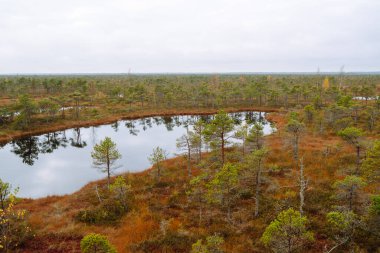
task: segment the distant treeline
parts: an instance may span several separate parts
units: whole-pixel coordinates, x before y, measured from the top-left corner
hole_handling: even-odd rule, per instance
[[[232,106],[282,107],[303,106],[312,103],[318,107],[337,101],[341,96],[362,97],[364,101],[376,98],[379,93],[377,87],[380,83],[380,75],[367,74],[359,75],[347,75],[342,73],[331,75],[318,74],[308,75],[170,75],[125,75],[59,76],[6,76],[0,77],[0,99],[12,99],[0,104],[0,123],[14,121],[14,116],[23,111],[28,115],[22,119],[23,125],[29,122],[32,114],[43,114],[52,118],[60,114],[65,117],[64,108],[70,107],[73,117],[79,118],[79,108],[84,107],[94,107],[102,105],[114,107],[121,106],[130,110],[150,108],[216,108]],[[30,108],[25,110],[25,105]]]

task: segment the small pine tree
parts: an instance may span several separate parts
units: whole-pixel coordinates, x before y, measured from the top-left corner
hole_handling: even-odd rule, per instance
[[[99,168],[102,172],[107,173],[107,183],[109,189],[110,183],[110,178],[112,171],[118,168],[118,166],[115,166],[115,162],[121,158],[121,154],[119,152],[116,147],[116,144],[108,137],[105,138],[105,139],[98,144],[95,145],[93,151],[91,155],[93,159],[93,163],[94,167]]]
[[[206,242],[204,243],[202,239],[198,240],[197,242],[192,245],[192,248],[191,253],[221,253],[225,252],[221,250],[221,246],[224,242],[224,238],[217,235],[212,235],[214,236],[209,236],[206,238]]]
[[[289,253],[301,248],[305,242],[310,242],[314,240],[313,233],[307,230],[306,225],[308,221],[306,216],[301,216],[300,212],[293,210],[291,207],[290,209],[283,211],[279,214],[275,220],[270,223],[265,230],[261,238],[261,242],[267,247],[271,248],[275,252],[285,252]]]
[[[153,166],[156,167],[157,172],[156,176],[156,180],[159,181],[160,181],[161,175],[161,163],[166,159],[167,155],[165,150],[159,147],[157,147],[153,149],[153,153],[150,155],[148,159]]]
[[[216,173],[214,177],[211,181],[208,186],[209,190],[208,195],[208,199],[210,203],[217,203],[221,205],[221,207],[225,207],[227,210],[227,217],[228,221],[232,220],[231,214],[232,210],[231,210],[233,202],[234,202],[237,194],[236,189],[239,184],[239,171],[236,165],[230,163],[226,163],[219,172]]]
[[[117,252],[113,245],[110,244],[110,243],[105,236],[98,234],[93,233],[89,234],[84,237],[83,238],[80,243],[81,251],[83,253],[117,253]]]

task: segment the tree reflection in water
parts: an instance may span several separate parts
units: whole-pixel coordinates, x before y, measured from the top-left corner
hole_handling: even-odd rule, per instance
[[[87,142],[82,139],[81,128],[74,128],[72,131],[72,136],[69,138],[66,137],[66,131],[55,132],[46,134],[39,136],[35,136],[19,139],[11,142],[12,147],[11,152],[12,152],[20,157],[24,163],[32,166],[37,159],[40,153],[44,154],[53,152],[61,147],[67,147],[69,142],[72,147],[83,148],[87,146]],[[145,131],[150,128],[164,124],[168,131],[172,131],[174,127],[188,127],[193,125],[197,120],[201,119],[206,122],[210,122],[213,118],[213,115],[186,115],[184,116],[179,116],[151,117],[134,120],[128,120],[124,121],[124,125],[128,129],[130,134],[137,136],[139,131],[136,125],[142,126],[142,130]],[[250,125],[258,122],[264,124],[268,123],[261,112],[245,112],[241,113],[232,113],[228,114],[233,118],[235,125],[239,125],[244,121]],[[116,133],[119,129],[121,121],[111,124],[112,128]],[[93,127],[93,138],[95,138],[95,128],[97,127]],[[0,144],[0,148],[2,148],[8,143]],[[95,145],[95,139],[93,141]]]
[[[24,164],[33,165],[36,159],[37,160],[38,159],[38,155],[40,151],[38,144],[38,137],[29,137],[21,139],[12,142],[12,152],[21,157]]]
[[[79,148],[83,148],[83,147],[87,146],[87,145],[86,141],[82,141],[81,130],[81,128],[77,128],[73,129],[73,136],[74,137],[70,138],[71,144],[71,146]]]

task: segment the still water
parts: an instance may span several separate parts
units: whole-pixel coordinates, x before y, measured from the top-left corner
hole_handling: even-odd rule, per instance
[[[126,120],[106,125],[82,128],[77,128],[24,138],[0,145],[0,177],[3,181],[11,183],[13,187],[20,187],[18,196],[22,197],[35,198],[51,195],[69,194],[78,190],[87,183],[106,176],[92,166],[91,152],[94,145],[108,136],[115,142],[122,156],[118,163],[121,167],[115,173],[143,171],[151,166],[147,158],[151,153],[154,147],[159,146],[167,151],[170,158],[179,152],[176,148],[176,139],[185,134],[187,126],[190,131],[195,121],[200,118],[209,121],[213,116],[193,116],[153,117],[132,120]],[[268,134],[273,131],[272,126],[265,119],[265,113],[256,112],[230,113],[234,120],[236,126],[245,122],[249,124],[260,121],[264,126],[264,133]]]

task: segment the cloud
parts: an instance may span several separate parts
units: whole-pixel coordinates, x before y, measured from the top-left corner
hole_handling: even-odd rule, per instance
[[[0,73],[35,73],[126,72],[131,68],[133,72],[218,72],[263,71],[315,71],[318,66],[324,71],[338,71],[341,65],[346,65],[346,71],[375,71],[380,69],[380,48],[378,44],[380,37],[380,2],[376,0],[290,0],[286,1],[278,0],[202,0],[187,1],[183,0],[115,0],[111,1],[89,0],[74,1],[22,0],[0,0]]]

